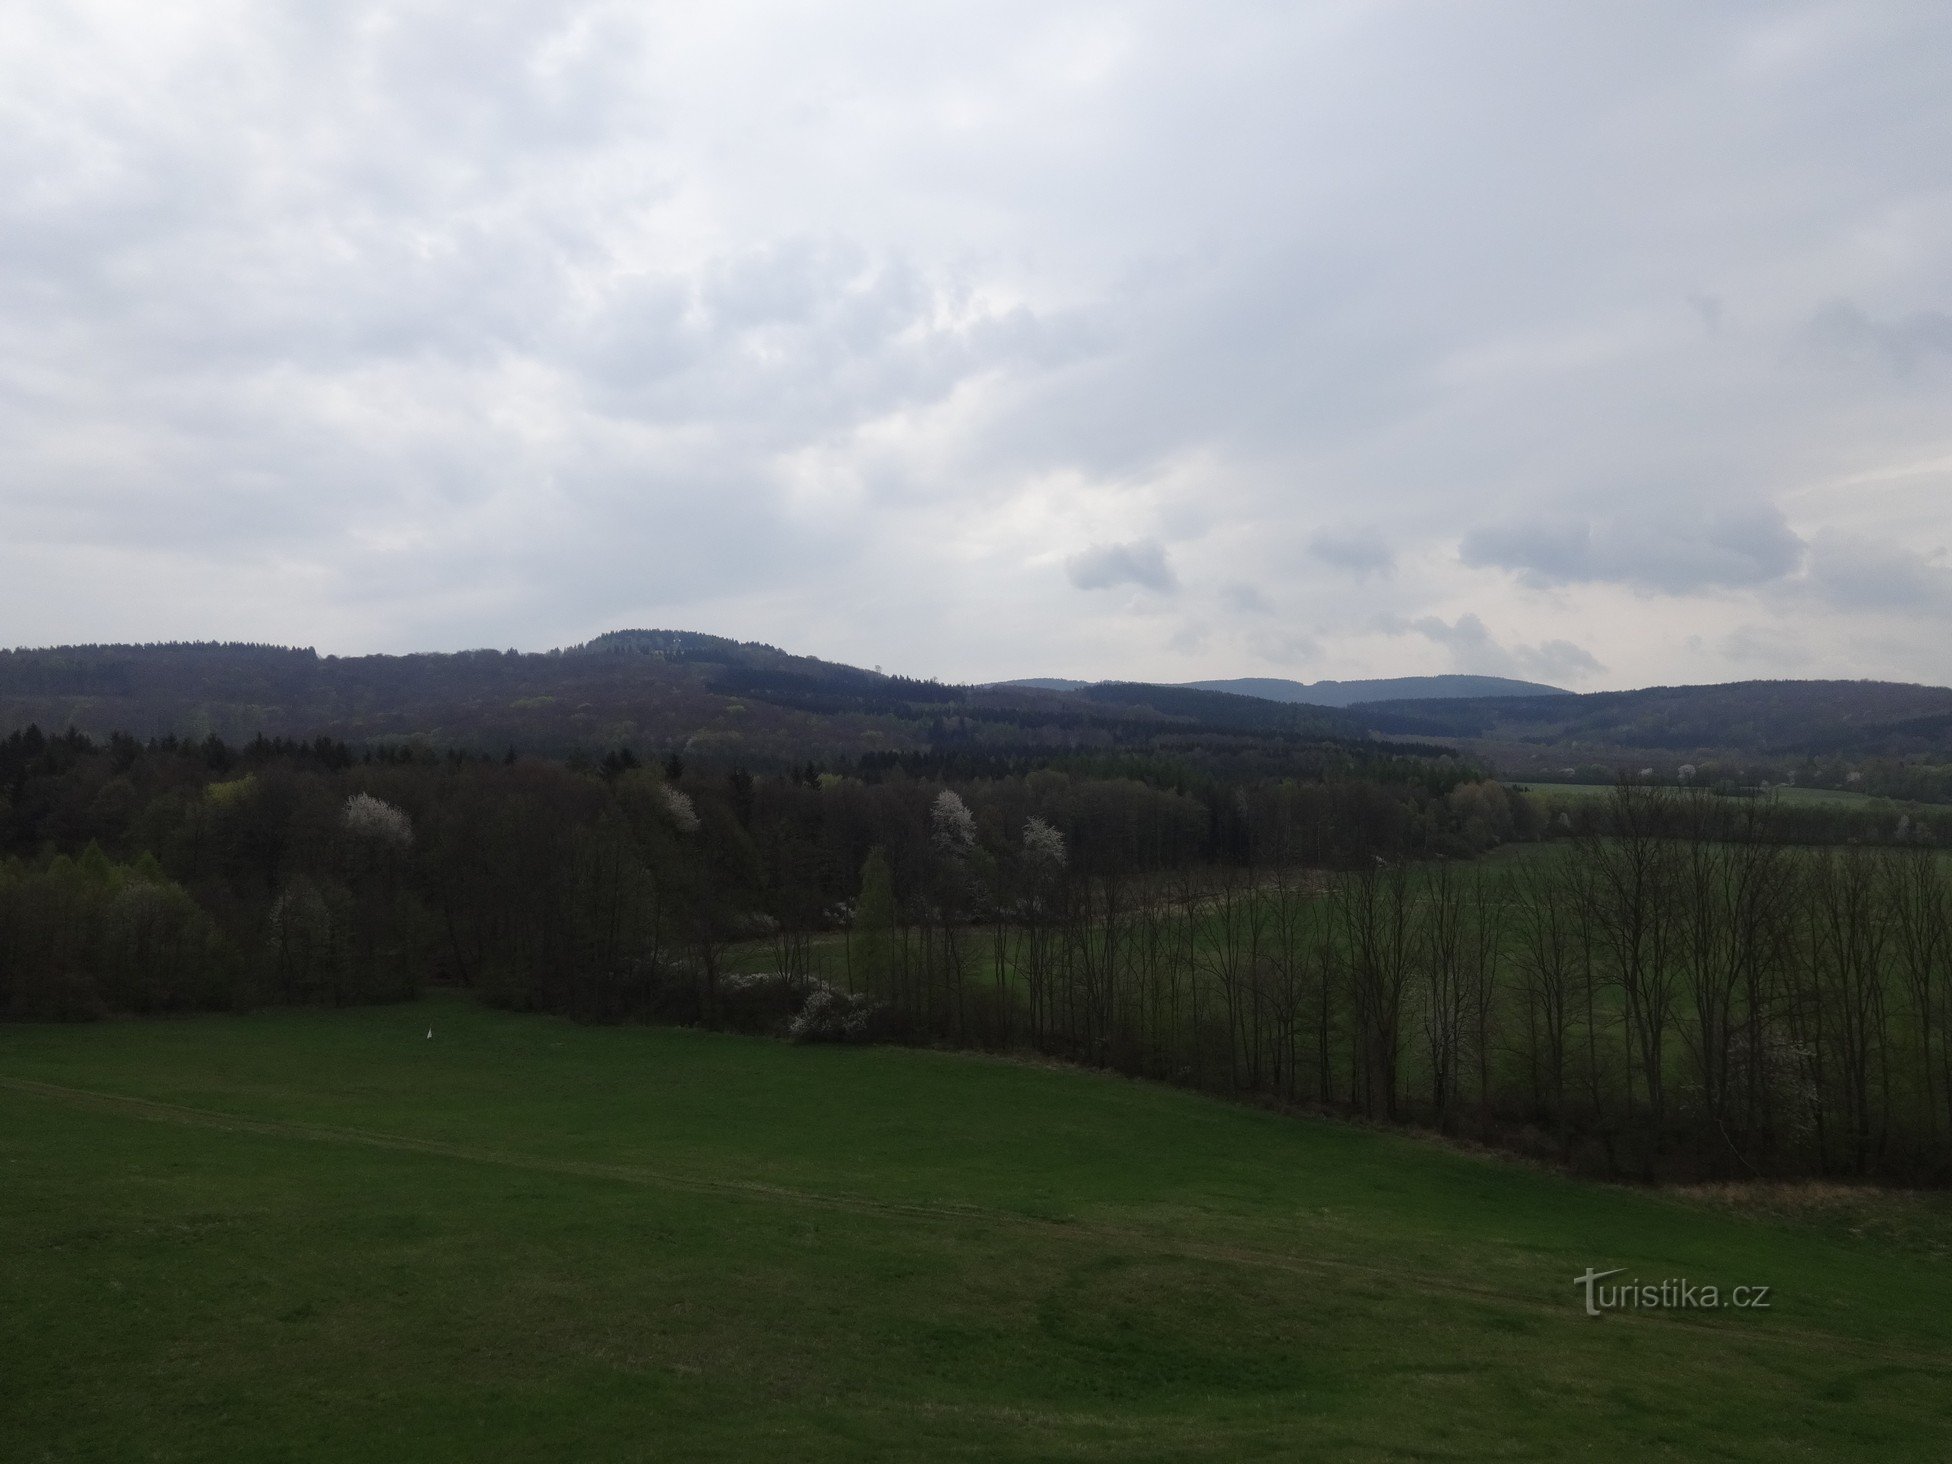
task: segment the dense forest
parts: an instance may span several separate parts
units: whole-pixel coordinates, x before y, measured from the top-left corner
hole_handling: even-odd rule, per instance
[[[1253,862],[1271,837],[1299,858],[1324,865],[1466,847],[1492,838],[1446,801],[1475,774],[1453,761],[1320,751],[1278,782],[1226,780],[1156,755],[870,754],[842,771],[802,767],[768,775],[670,754],[648,766],[624,748],[596,760],[548,760],[259,739],[236,749],[220,740],[48,737],[31,727],[0,742],[0,1010],[19,1016],[67,1017],[288,1001],[385,1000],[430,979],[460,982],[503,1000],[595,1017],[707,1014],[726,945],[776,930],[802,937],[847,923],[869,852],[878,850],[911,905],[932,887],[931,809],[954,777],[981,818],[985,908],[1007,898],[1026,868],[1013,831],[1035,816],[1061,832],[1081,877],[1119,877],[1219,862]],[[678,966],[702,972],[703,986],[669,979]]]

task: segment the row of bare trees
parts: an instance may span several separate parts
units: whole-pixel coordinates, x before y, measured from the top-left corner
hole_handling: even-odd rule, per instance
[[[1604,831],[1475,863],[1370,862],[1352,872],[1184,870],[1143,879],[1074,876],[1056,868],[981,927],[941,899],[896,916],[889,901],[828,954],[828,975],[877,996],[911,1037],[993,1046],[1025,1046],[1143,1076],[1354,1113],[1532,1149],[1598,1171],[1639,1176],[1837,1174],[1912,1179],[1946,1178],[1952,1111],[1952,874],[1930,846],[1803,848],[1772,839],[1764,810],[1672,790],[1622,786]]]

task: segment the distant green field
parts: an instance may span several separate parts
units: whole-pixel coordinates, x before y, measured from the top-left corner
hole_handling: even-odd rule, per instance
[[[1793,806],[1828,806],[1844,808],[1888,807],[1895,810],[1907,806],[1895,800],[1846,790],[1795,787],[1776,784],[1759,794],[1760,800]],[[1515,780],[1510,785],[1540,798],[1588,799],[1610,797],[1614,790],[1613,784],[1584,784]],[[1725,801],[1738,801],[1731,797]]]
[[[1098,1075],[937,1052],[809,1048],[677,1030],[588,1029],[439,998],[405,1007],[0,1032],[0,1459],[41,1460],[1389,1459],[1500,1458],[1942,1459],[1952,1455],[1952,1215],[1942,1200],[1824,1195],[1746,1208],[1589,1185],[1398,1135],[1274,1115]],[[1582,1314],[1572,1278],[1589,1267],[1773,1291],[1771,1310]]]

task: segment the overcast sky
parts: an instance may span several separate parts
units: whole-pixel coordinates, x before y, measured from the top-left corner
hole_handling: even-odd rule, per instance
[[[0,33],[0,644],[222,637],[360,651],[555,646],[625,625],[700,629],[919,675],[1322,678],[1464,670],[1527,676],[1581,689],[1770,676],[1952,677],[1952,5],[1921,4],[1027,3],[636,4],[219,0],[12,5]]]

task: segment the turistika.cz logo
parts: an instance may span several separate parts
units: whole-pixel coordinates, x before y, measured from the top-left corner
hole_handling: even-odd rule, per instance
[[[1572,1283],[1583,1290],[1585,1314],[1595,1318],[1607,1311],[1674,1310],[1769,1309],[1771,1286],[1745,1285],[1724,1290],[1717,1286],[1694,1283],[1683,1278],[1671,1278],[1656,1282],[1643,1282],[1635,1278],[1605,1286],[1607,1278],[1623,1275],[1625,1268],[1596,1271],[1590,1267]]]

